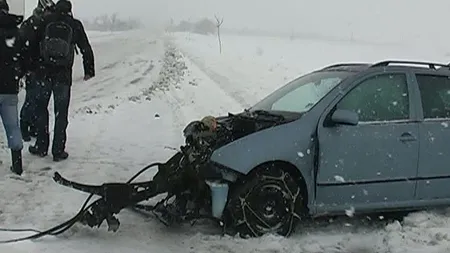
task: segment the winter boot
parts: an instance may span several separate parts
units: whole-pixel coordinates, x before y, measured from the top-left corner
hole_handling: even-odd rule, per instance
[[[12,165],[10,168],[10,170],[14,173],[18,175],[21,175],[23,172],[22,161],[22,157],[21,150],[11,150],[12,164]]]
[[[58,162],[64,160],[66,160],[69,156],[70,155],[66,152],[64,151],[62,152],[53,154],[53,160],[54,162]]]
[[[36,146],[29,146],[29,149],[28,149],[31,154],[34,155],[38,156],[43,157],[47,156],[48,152],[46,151],[41,150],[39,147],[35,145]]]
[[[22,137],[22,139],[26,142],[27,142],[31,141],[30,132],[29,134],[28,124],[24,123],[26,122],[22,120],[20,120],[20,126]]]

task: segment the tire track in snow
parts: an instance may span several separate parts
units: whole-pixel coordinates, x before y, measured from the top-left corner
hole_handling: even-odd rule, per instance
[[[170,78],[176,82],[162,85],[168,89],[164,92],[166,100],[174,110],[174,114],[178,115],[177,126],[183,128],[190,122],[194,120],[198,120],[207,115],[213,115],[222,114],[234,110],[238,111],[242,110],[241,105],[235,99],[225,92],[199,68],[180,52],[178,48],[174,47],[171,43],[166,41],[165,45],[166,55],[166,60],[170,66],[163,74],[163,78],[167,79],[167,75],[178,75],[180,76]],[[179,69],[173,71],[172,66],[177,66]],[[182,129],[178,129],[180,134]]]
[[[93,47],[95,55],[102,55],[96,61],[97,74],[93,79],[86,81],[82,81],[82,73],[83,67],[78,60],[74,66],[74,80],[72,101],[76,101],[78,108],[80,112],[94,110],[110,111],[122,103],[127,101],[132,94],[137,93],[144,84],[140,83],[143,76],[150,74],[153,69],[153,62],[157,53],[161,48],[162,41],[142,32],[125,32],[113,40],[109,41],[93,42]]]
[[[187,115],[182,105],[183,105],[182,101],[178,100],[176,96],[175,97],[172,90],[177,88],[178,82],[173,83],[179,76],[175,73],[170,68],[174,66],[174,59],[169,58],[171,55],[167,46],[168,46],[166,42],[164,42],[164,55],[161,60],[163,66],[159,66],[158,73],[156,80],[153,80],[151,88],[152,89],[150,97],[156,97],[161,100],[168,104],[169,110],[171,115],[172,126],[170,130],[172,132],[173,138],[167,146],[171,148],[178,149],[178,146],[182,144],[184,140],[182,136],[182,131],[185,126],[188,119],[186,116]],[[160,114],[159,116],[162,118],[167,118],[167,115]]]
[[[176,48],[193,63],[201,70],[212,80],[217,84],[219,88],[227,93],[231,97],[235,100],[242,106],[245,108],[252,106],[247,101],[242,91],[238,90],[233,90],[229,88],[234,86],[231,81],[227,77],[220,74],[206,67],[206,65],[186,51],[177,46],[170,38],[166,38],[168,44]]]

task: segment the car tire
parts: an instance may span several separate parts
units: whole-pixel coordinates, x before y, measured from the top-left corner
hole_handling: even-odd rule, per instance
[[[305,211],[303,197],[300,186],[292,175],[284,170],[273,165],[268,165],[259,168],[252,172],[243,183],[236,188],[232,190],[230,198],[227,205],[227,210],[228,218],[232,228],[244,238],[253,237],[258,237],[268,233],[277,234],[283,236],[289,236],[294,230],[296,223],[305,215]]]

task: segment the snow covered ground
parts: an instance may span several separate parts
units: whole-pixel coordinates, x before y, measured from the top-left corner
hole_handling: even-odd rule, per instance
[[[164,35],[143,31],[114,34],[89,33],[96,55],[97,77],[83,83],[80,61],[76,63],[74,77],[67,149],[70,155],[67,161],[53,163],[50,158],[35,158],[24,151],[25,172],[21,181],[9,174],[9,154],[3,136],[0,141],[0,159],[3,165],[0,171],[0,190],[4,197],[0,199],[0,228],[34,228],[43,230],[70,219],[78,210],[87,195],[58,185],[51,178],[56,170],[69,179],[90,183],[102,183],[106,181],[125,181],[142,167],[154,161],[164,161],[175,152],[165,147],[178,147],[182,142],[181,129],[189,122],[209,114],[215,115],[239,111],[252,104],[290,79],[305,72],[339,61],[373,61],[388,58],[445,59],[445,52],[428,52],[419,50],[416,46],[360,44],[342,42],[332,44],[315,41],[292,41],[274,38],[223,36],[223,53],[219,55],[216,38],[186,34]],[[103,225],[99,230],[77,225],[61,236],[4,245],[0,245],[0,252],[42,252],[46,253],[67,252],[229,252],[305,252],[309,253],[340,252],[444,253],[450,251],[450,212],[443,211],[414,213],[399,221],[379,217],[375,220],[342,218],[332,221],[326,219],[308,224],[289,239],[273,236],[246,240],[221,236],[217,228],[205,224],[193,227],[167,228],[157,221],[124,211],[119,215],[121,226],[117,234],[109,233]],[[0,241],[29,234],[0,232]],[[49,171],[39,169],[50,165],[53,169]],[[143,178],[152,177],[150,173]]]
[[[225,89],[238,94],[252,95],[247,100],[250,105],[291,79],[305,73],[334,63],[347,62],[373,62],[390,59],[421,60],[446,62],[450,60],[448,52],[441,48],[411,41],[409,44],[376,42],[368,43],[349,41],[336,41],[332,42],[314,39],[305,40],[295,39],[257,36],[222,35],[222,55],[219,51],[217,36],[205,36],[189,33],[177,33],[172,35],[179,44],[182,51]]]

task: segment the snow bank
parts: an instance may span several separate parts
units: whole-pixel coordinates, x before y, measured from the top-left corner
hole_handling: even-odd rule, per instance
[[[155,91],[167,91],[171,88],[180,89],[180,83],[183,82],[186,74],[187,68],[183,59],[182,55],[174,48],[170,46],[166,45],[164,57],[162,61],[162,66],[160,71],[158,75],[158,80],[154,81],[152,85],[144,90],[143,93],[147,100],[151,99],[151,97]],[[196,85],[194,81],[191,85]],[[139,98],[132,98],[135,99],[141,99]]]

